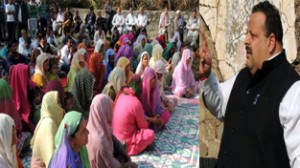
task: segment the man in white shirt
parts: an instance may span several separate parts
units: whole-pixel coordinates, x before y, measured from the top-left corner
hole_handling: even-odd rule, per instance
[[[15,7],[13,3],[12,4],[13,0],[8,0],[8,4],[6,4],[6,10],[5,10],[7,15],[6,19],[7,23],[8,39],[11,41],[14,41],[15,39],[14,35],[15,31],[15,17],[14,19],[15,11]]]
[[[63,12],[61,7],[59,7],[58,10],[59,10],[56,17],[56,18],[55,22],[54,20],[52,24],[54,32],[57,33],[58,31],[58,34],[61,34],[61,28],[65,18],[64,16],[64,12]]]
[[[160,18],[158,28],[159,29],[158,34],[159,36],[163,34],[167,35],[166,36],[166,40],[168,41],[168,26],[170,25],[170,21],[168,11],[167,5],[164,9],[164,10],[160,16]]]
[[[29,60],[30,60],[31,55],[33,48],[33,44],[32,46],[31,42],[32,44],[31,39],[30,37],[26,37],[24,43],[19,43],[18,50],[19,54],[23,55],[24,56]]]
[[[136,25],[136,19],[137,19],[133,12],[133,9],[131,8],[130,7],[129,12],[126,18],[126,31],[128,32],[132,31],[132,27]]]
[[[27,31],[24,29],[22,29],[21,32],[21,38],[20,36],[18,42],[19,40],[19,44],[25,43],[25,40],[28,36]]]
[[[199,31],[198,33],[200,26],[200,20],[198,19],[196,10],[194,10],[191,15],[186,26],[186,27],[188,30],[187,37],[187,41],[189,41],[191,46],[195,46],[197,45],[197,41],[199,37]]]
[[[59,66],[61,70],[65,72],[67,74],[69,72],[71,60],[72,60],[73,56],[74,49],[73,42],[72,38],[69,37],[67,40],[67,42],[65,46],[61,49],[61,57],[59,62]]]
[[[125,23],[125,20],[122,14],[121,13],[121,9],[119,6],[117,9],[117,12],[114,16],[112,21],[113,29],[112,27],[111,31],[113,34],[113,30],[116,26],[120,34],[124,33],[123,32],[123,27]]]
[[[264,1],[259,3],[253,7],[249,21],[246,36],[244,41],[246,52],[246,67],[239,72],[236,76],[220,85],[211,70],[211,57],[205,36],[202,32],[202,44],[200,48],[200,63],[199,70],[201,79],[202,95],[205,103],[211,113],[224,122],[224,127],[218,159],[217,168],[289,168],[300,168],[300,109],[300,83],[299,76],[293,68],[287,61],[282,41],[283,35],[283,30],[279,12],[277,8],[268,1]]]
[[[141,13],[139,13],[136,21],[137,33],[138,35],[142,30],[146,33],[147,33],[146,28],[146,27],[148,23],[148,18],[146,13],[144,13],[144,9],[142,6],[139,11]]]

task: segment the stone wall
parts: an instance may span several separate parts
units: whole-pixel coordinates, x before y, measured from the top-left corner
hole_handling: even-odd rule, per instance
[[[158,36],[158,25],[160,17],[162,11],[144,11],[147,13],[148,17],[149,24],[147,27],[147,31],[149,38],[153,39]],[[172,11],[170,11],[169,14],[171,22],[171,24],[169,27],[169,38],[172,38],[173,32],[174,31],[173,28],[174,26],[173,21],[175,17],[176,13]],[[80,13],[80,17],[84,20],[85,17],[89,11],[88,9],[78,9],[79,13]],[[185,11],[181,11],[181,15],[183,16],[186,21],[188,21],[188,20],[190,13],[191,12]],[[126,10],[122,10],[123,15],[126,17],[128,13],[128,11]],[[96,15],[99,12],[97,11],[101,11],[103,17],[104,15],[104,10],[95,10]],[[74,10],[73,8],[72,11]],[[136,11],[135,12],[136,14]]]
[[[225,79],[229,78],[235,74],[244,66],[245,58],[244,48],[243,41],[245,36],[246,28],[249,16],[251,12],[252,7],[256,4],[262,0],[229,0],[225,1],[219,0],[201,0],[200,5],[200,13],[208,25],[211,31],[212,35],[212,39],[215,41],[217,50],[220,69],[222,69],[222,74]],[[295,9],[294,0],[270,0],[274,5],[278,7],[280,11],[283,24],[284,32],[284,38],[283,43],[286,50],[287,55],[290,62],[296,58],[297,52],[296,48],[295,27]]]
[[[203,19],[204,26],[202,24],[201,29],[205,31],[209,41],[209,49],[215,54],[212,54],[213,58],[213,71],[216,73],[219,80],[227,79],[233,76],[244,66],[245,58],[245,54],[243,41],[249,16],[251,12],[252,7],[261,0],[200,0],[200,14]],[[269,0],[280,9],[284,32],[284,37],[283,41],[289,61],[293,61],[297,55],[297,48],[299,52],[300,38],[300,0],[274,0]],[[200,99],[200,151],[201,157],[210,157],[217,158],[219,149],[221,136],[223,131],[223,124],[208,112],[205,108],[202,101]],[[295,6],[296,8],[298,17],[295,24]],[[296,24],[296,32],[295,30],[295,26]]]

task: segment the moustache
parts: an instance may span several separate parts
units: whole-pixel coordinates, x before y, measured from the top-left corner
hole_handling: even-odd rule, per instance
[[[247,54],[251,54],[252,53],[252,49],[248,46],[245,46],[245,49]]]

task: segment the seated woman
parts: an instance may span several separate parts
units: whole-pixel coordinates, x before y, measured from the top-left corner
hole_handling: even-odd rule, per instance
[[[101,39],[96,42],[95,47],[94,53],[90,55],[89,61],[89,67],[88,65],[89,70],[94,77],[95,78],[95,82],[93,90],[93,95],[96,95],[101,92],[103,88],[103,84],[105,72],[105,67],[102,62],[102,58],[103,58],[102,52],[104,51],[104,43]]]
[[[16,149],[16,145],[18,141],[17,136],[17,132],[15,124],[13,120],[9,115],[0,113],[0,163],[1,167],[6,168],[23,168],[23,165],[22,165],[17,153]]]
[[[13,100],[16,104],[16,108],[18,112],[20,115],[22,123],[22,132],[29,131],[33,134],[34,128],[34,124],[30,121],[29,116],[31,115],[30,112],[30,104],[28,100],[29,94],[29,89],[34,87],[35,85],[30,79],[30,69],[28,65],[21,64],[17,64],[10,67],[9,73],[10,79],[10,85],[13,91],[12,94],[12,98]]]
[[[105,58],[103,62],[105,66],[106,70],[105,71],[105,77],[104,79],[106,83],[108,79],[108,77],[110,73],[114,68],[115,66],[114,59],[116,54],[115,54],[114,50],[110,48],[110,49],[107,50],[105,54]]]
[[[42,167],[41,165],[45,164],[47,168],[48,167],[50,159],[54,152],[55,148],[54,138],[59,126],[65,112],[63,108],[61,106],[59,98],[59,93],[56,91],[50,91],[44,95],[42,102],[41,113],[41,117],[36,127],[35,131],[31,140],[32,154],[31,168],[32,167]]]
[[[8,115],[12,118],[13,118],[18,135],[19,134],[22,132],[22,125],[20,115],[17,110],[16,107],[16,105],[12,98],[12,90],[10,86],[6,80],[0,79],[0,88],[1,92],[0,97],[0,101],[1,113],[4,113]]]
[[[90,105],[93,97],[93,88],[95,83],[95,79],[93,75],[89,72],[87,68],[85,68],[79,72],[75,78],[74,82],[71,87],[70,90],[73,96],[73,110],[80,111],[81,113],[82,111],[85,116],[88,116],[89,112]]]
[[[160,94],[159,89],[158,82],[155,71],[151,68],[146,68],[145,72],[144,73],[143,82],[142,103],[145,112],[146,118],[146,119],[150,124],[150,128],[156,130],[154,131],[159,131],[168,121],[170,117],[170,112],[166,109],[162,109],[160,102]]]
[[[155,73],[156,71],[158,85],[160,94],[160,100],[162,108],[167,110],[171,112],[171,114],[174,110],[175,106],[177,103],[177,99],[175,98],[167,98],[164,92],[164,88],[163,88],[165,80],[164,79],[164,75],[166,72],[166,70],[164,62],[160,60],[159,60],[155,63],[154,67]]]
[[[55,136],[55,147],[56,149],[49,164],[49,168],[59,168],[57,167],[66,168],[68,167],[73,168],[90,168],[89,158],[87,150],[85,145],[88,143],[88,136],[89,132],[87,128],[86,129],[87,124],[87,120],[81,112],[71,111],[66,114],[60,124],[57,132]]]
[[[121,68],[125,73],[126,79],[126,84],[128,84],[130,80],[133,75],[133,72],[131,70],[131,63],[129,59],[125,57],[121,57],[117,63],[117,67]]]
[[[144,51],[146,52],[144,52],[141,54],[141,58],[139,63],[138,65],[135,73],[141,76],[142,78],[143,76],[144,71],[148,66],[149,68],[149,60],[150,58],[148,52]]]
[[[140,101],[141,97],[142,89],[142,82],[140,76],[135,74],[129,83],[129,87],[124,88],[117,98],[115,102],[113,122],[112,121],[113,133],[117,139],[126,143],[128,153],[130,156],[139,154],[141,152],[149,145],[152,144],[155,138],[155,134],[153,130],[149,129],[148,124],[145,118],[143,107]]]
[[[113,102],[110,97],[104,94],[98,94],[93,100],[91,105],[90,116],[87,126],[87,128],[90,132],[89,137],[89,141],[87,147],[89,155],[90,163],[93,167],[109,168],[114,167],[112,168],[128,167],[132,166],[133,168],[134,164],[130,162],[130,158],[127,153],[126,149],[124,149],[120,142],[113,136],[111,125],[113,118],[113,112],[112,110],[113,106]],[[122,157],[119,158],[115,157],[115,151],[118,151],[117,155]],[[119,148],[116,149],[117,143]]]
[[[165,49],[163,53],[163,57],[166,61],[170,61],[168,60],[172,59],[172,57],[175,52],[176,47],[174,43],[173,42],[169,42],[166,49]]]
[[[177,96],[181,97],[185,97],[189,98],[193,97],[195,92],[198,90],[198,85],[196,81],[195,80],[194,75],[191,68],[192,64],[192,54],[190,50],[191,49],[185,49],[183,52],[181,60],[175,69],[172,78],[172,84],[171,89],[172,87],[172,92]]]
[[[46,74],[49,69],[49,57],[45,54],[43,53],[39,55],[36,60],[35,71],[34,75],[32,77],[32,81],[38,86],[42,89],[46,89],[48,81]]]
[[[83,48],[81,48],[75,53],[71,62],[71,65],[70,70],[67,76],[67,82],[66,91],[69,91],[71,87],[74,82],[75,77],[79,72],[81,70],[87,67],[87,51]]]
[[[124,72],[121,68],[117,67],[116,66],[110,74],[108,78],[108,82],[105,86],[102,92],[104,94],[109,95],[109,96],[112,100],[116,100],[115,99],[117,95],[120,91],[123,85],[124,86],[126,83],[126,77]]]

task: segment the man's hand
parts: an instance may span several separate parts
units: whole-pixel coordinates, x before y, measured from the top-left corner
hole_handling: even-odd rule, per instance
[[[208,46],[206,37],[204,32],[202,30],[201,33],[202,42],[200,46],[200,61],[199,70],[200,78],[208,78],[209,74],[210,76],[212,63],[210,52]]]

